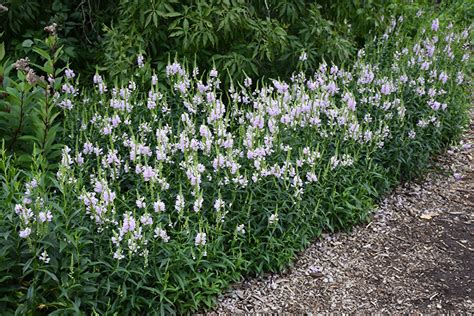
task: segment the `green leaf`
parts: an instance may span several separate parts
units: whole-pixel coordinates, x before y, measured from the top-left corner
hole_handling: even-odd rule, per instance
[[[177,17],[181,16],[181,13],[177,12],[167,12],[169,13],[165,13],[161,16],[166,17]]]
[[[2,283],[9,280],[13,279],[14,278],[10,275],[6,275],[1,278],[0,279],[0,283]]]
[[[59,47],[56,51],[54,55],[54,58],[57,59],[63,54],[63,47],[61,47],[63,46]]]
[[[158,14],[154,13],[153,16],[153,22],[155,27],[158,27]]]
[[[174,37],[181,36],[183,33],[183,31],[178,31],[174,32],[169,35],[170,37]]]
[[[82,292],[87,293],[93,293],[97,292],[97,288],[90,286],[86,286],[82,288]]]
[[[38,138],[32,135],[21,135],[23,136],[19,136],[18,139],[21,140],[28,141],[39,142]]]
[[[0,60],[2,60],[4,58],[5,54],[5,49],[4,42],[0,43]]]
[[[37,47],[32,50],[47,60],[50,60],[50,56],[48,52],[44,50]]]
[[[26,48],[30,48],[34,43],[32,40],[28,39],[22,42],[22,47]]]
[[[47,270],[43,269],[38,269],[38,271],[41,271],[45,273],[52,279],[58,283],[59,281],[57,277],[51,272]]]

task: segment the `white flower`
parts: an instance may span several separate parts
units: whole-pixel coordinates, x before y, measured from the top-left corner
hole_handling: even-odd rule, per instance
[[[117,249],[114,253],[113,258],[119,260],[123,259],[125,257],[122,253],[122,250],[121,249]]]
[[[153,236],[156,238],[161,238],[165,243],[169,241],[170,237],[167,235],[166,231],[160,228],[160,227],[156,227],[154,231],[155,235]]]
[[[252,79],[248,77],[246,78],[245,78],[244,82],[244,86],[246,87],[250,87],[252,84]]]
[[[238,225],[236,229],[237,233],[245,234],[246,230],[245,232],[245,225],[243,224],[239,224],[241,225]]]
[[[179,194],[176,199],[175,206],[175,210],[179,212],[183,210],[185,206],[185,203],[184,198],[182,194]]]
[[[217,199],[214,204],[214,207],[217,212],[221,210],[225,205],[225,202],[221,199]]]
[[[136,204],[138,208],[142,209],[146,207],[146,202],[145,204],[144,199],[145,198],[141,197],[136,200]]]
[[[268,219],[270,225],[274,224],[274,223],[278,222],[278,214],[273,214],[269,217],[269,221]]]
[[[203,202],[203,198],[202,197],[198,197],[195,201],[193,207],[194,212],[199,212],[199,211],[202,207]]]
[[[216,69],[212,69],[210,72],[210,77],[214,77],[214,78],[218,76],[218,71]]]
[[[204,246],[206,243],[206,233],[198,233],[196,236],[195,241],[195,245],[198,246]]]
[[[96,84],[102,83],[103,81],[102,77],[99,74],[95,74],[93,77],[93,83]]]
[[[71,151],[71,149],[67,146],[65,146],[62,150],[62,154],[61,165],[65,167],[69,168],[69,167],[73,162],[73,160],[69,154]]]
[[[47,252],[45,251],[47,250],[44,250],[39,257],[39,259],[45,263],[49,263],[50,261],[50,259]]]
[[[308,53],[304,52],[300,55],[299,60],[304,62],[305,61],[306,61],[308,57],[307,58],[307,54]]]

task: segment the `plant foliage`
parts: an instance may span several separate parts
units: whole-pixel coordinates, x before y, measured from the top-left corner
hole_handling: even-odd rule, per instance
[[[458,2],[442,9],[390,19],[384,32],[360,50],[351,66],[322,63],[313,72],[309,51],[294,51],[298,55],[290,80],[252,80],[249,73],[223,84],[230,68],[214,61],[209,71],[202,71],[198,62],[180,62],[176,59],[162,66],[151,62],[148,51],[132,40],[143,31],[130,23],[122,57],[133,55],[133,68],[118,73],[125,79],[106,80],[109,74],[96,72],[90,85],[81,86],[73,70],[55,66],[61,50],[52,37],[34,47],[43,62],[33,67],[52,78],[41,79],[25,60],[16,62],[17,77],[10,76],[11,66],[5,67],[2,94],[2,128],[14,133],[4,133],[0,155],[0,308],[3,314],[184,314],[212,307],[218,293],[244,276],[285,269],[299,251],[323,231],[346,230],[365,220],[379,197],[398,181],[418,175],[430,163],[428,159],[459,139],[467,120],[471,91],[468,15],[459,13],[461,7],[469,12],[473,5]],[[279,2],[263,1],[261,6],[244,6],[242,1],[215,1],[215,11],[205,2],[192,3],[162,0],[141,11],[139,1],[121,1],[120,9],[145,28],[171,18],[178,38],[190,37],[186,49],[196,52],[220,46],[226,26],[215,28],[215,13],[229,7],[227,22],[236,30],[245,16],[259,12],[267,17],[254,26],[262,49],[249,45],[254,57],[238,57],[251,63],[260,58],[273,60],[272,67],[280,65],[278,51],[294,44],[284,23],[297,23],[305,1]],[[64,143],[54,175],[49,171],[58,142]],[[18,153],[29,153],[29,170],[19,168],[23,156],[12,154],[12,146]],[[62,117],[62,129],[57,124],[56,117]],[[224,32],[216,37],[208,32]]]

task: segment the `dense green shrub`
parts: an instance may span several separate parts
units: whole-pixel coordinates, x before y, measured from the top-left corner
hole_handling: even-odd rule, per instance
[[[0,133],[6,149],[12,154],[16,153],[19,157],[18,161],[28,170],[34,147],[45,158],[44,163],[50,162],[54,165],[59,160],[61,145],[56,143],[56,137],[60,128],[58,116],[62,114],[56,105],[57,92],[61,91],[63,68],[59,66],[63,53],[62,47],[58,45],[58,39],[53,26],[49,31],[53,32],[44,40],[37,40],[33,51],[38,57],[38,64],[33,63],[27,58],[18,59],[14,64],[8,59],[3,62],[4,56],[0,55],[0,63],[4,63],[0,67]]]
[[[167,0],[154,0],[147,2],[136,0],[121,0],[117,14],[112,27],[108,28],[105,37],[105,66],[115,75],[121,73],[127,77],[130,68],[135,66],[134,56],[139,53],[144,54],[163,68],[167,64],[169,55],[194,61],[201,67],[208,68],[215,66],[223,72],[222,79],[227,82],[227,73],[235,80],[243,80],[246,75],[252,77],[287,77],[297,68],[301,54],[305,53],[307,59],[304,67],[315,70],[322,59],[337,63],[349,63],[358,47],[362,47],[366,39],[370,38],[385,24],[384,15],[403,12],[417,9],[424,1],[414,4],[403,1],[395,1],[389,6],[383,1],[328,1],[320,2],[300,0],[268,0],[262,1],[240,0],[189,0],[185,1]]]
[[[115,1],[103,0],[99,1],[61,0],[8,0],[0,2],[4,6],[4,10],[0,9],[0,27],[4,32],[7,53],[16,58],[21,58],[27,55],[34,62],[35,54],[30,54],[35,46],[34,38],[43,38],[43,28],[56,22],[61,43],[64,47],[64,56],[72,59],[75,65],[81,67],[82,72],[86,72],[96,64],[99,51],[98,47],[101,36],[103,24],[109,24],[116,11]]]
[[[347,229],[364,220],[377,198],[401,177],[409,177],[432,156],[458,137],[467,120],[470,83],[467,74],[469,33],[450,23],[450,15],[422,16],[413,20],[392,20],[385,34],[359,53],[354,65],[346,68],[322,64],[314,74],[294,73],[290,82],[278,81],[253,83],[249,77],[223,89],[216,68],[203,75],[196,68],[186,67],[176,61],[169,64],[161,75],[142,55],[134,56],[137,65],[125,85],[112,85],[96,73],[93,87],[80,92],[73,72],[68,69],[62,82],[62,93],[54,100],[64,114],[63,151],[58,173],[54,176],[44,170],[41,151],[33,150],[31,172],[20,171],[4,146],[0,153],[0,175],[2,183],[0,222],[0,307],[4,313],[108,314],[183,313],[211,306],[217,293],[243,275],[279,270],[286,266],[298,251],[323,230]],[[302,59],[299,65],[302,69],[308,60]],[[420,30],[413,33],[413,24]]]
[[[234,80],[243,80],[246,74],[254,78],[265,76],[284,78],[296,69],[301,53],[305,52],[308,58],[304,67],[314,70],[323,59],[337,63],[349,63],[353,58],[355,51],[381,29],[385,27],[387,20],[383,18],[392,14],[406,14],[425,5],[431,1],[418,1],[414,3],[403,0],[392,1],[388,6],[384,0],[358,1],[339,0],[318,2],[303,0],[188,0],[184,1],[170,0],[122,0],[118,1],[64,0],[37,1],[9,0],[2,3],[8,11],[0,8],[0,24],[5,32],[6,49],[10,56],[23,57],[30,54],[35,46],[34,38],[42,38],[41,32],[44,27],[56,23],[65,54],[85,78],[92,76],[96,64],[102,64],[112,78],[120,74],[122,79],[126,78],[135,64],[135,56],[140,53],[145,54],[160,69],[165,68],[169,57],[178,56],[197,63],[203,70],[215,66],[223,72],[222,79],[228,85],[228,72]]]

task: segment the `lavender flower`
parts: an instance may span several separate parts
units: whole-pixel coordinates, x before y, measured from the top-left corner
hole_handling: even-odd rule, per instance
[[[68,68],[66,69],[65,70],[65,75],[67,79],[72,79],[76,76],[75,75],[74,71]]]
[[[167,234],[167,232],[159,227],[156,227],[154,231],[154,237],[156,238],[160,238],[166,243],[168,242],[170,238]]]
[[[153,207],[154,207],[154,211],[157,212],[164,212],[165,210],[165,203],[161,201],[156,201],[158,202],[154,202]]]
[[[141,224],[145,226],[148,226],[153,224],[153,220],[151,216],[149,214],[145,214],[141,216],[140,219]]]
[[[432,21],[431,29],[436,32],[437,30],[438,32],[439,26],[439,21],[437,18]]]
[[[19,237],[23,238],[27,238],[31,233],[31,228],[28,227],[22,230],[20,230],[19,235]]]
[[[218,72],[214,67],[210,72],[210,77],[215,78],[218,76]]]
[[[49,210],[46,212],[41,212],[38,214],[38,218],[41,223],[47,222],[51,222],[53,217],[50,211]]]
[[[136,228],[136,222],[134,218],[132,216],[131,212],[125,213],[121,229],[121,235],[123,235],[127,233],[128,232],[133,232]]]
[[[143,68],[144,66],[144,56],[142,55],[138,55],[137,60],[137,64],[139,68]]]

